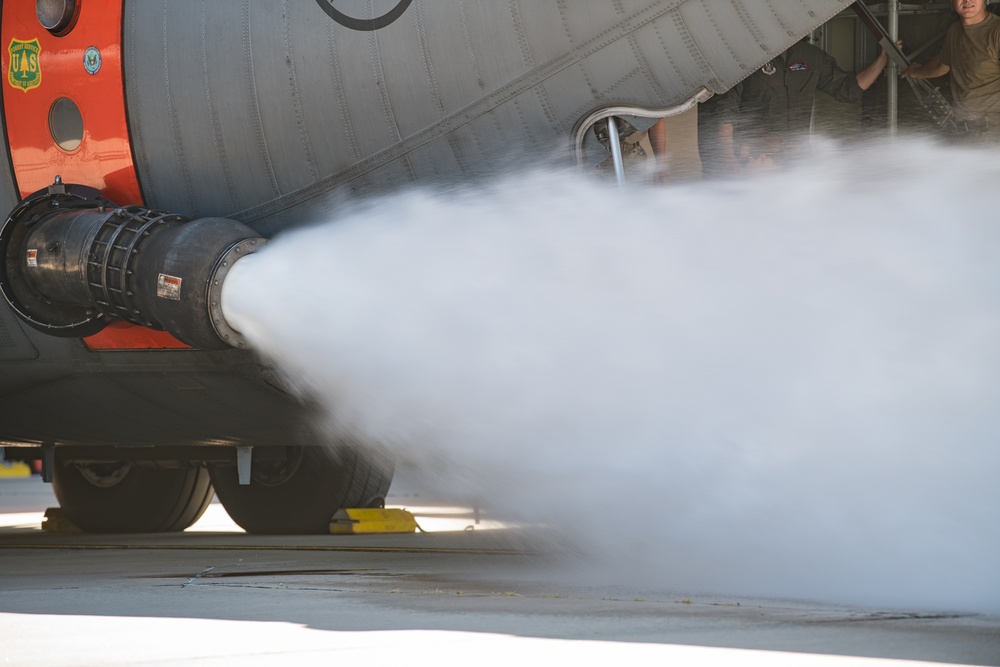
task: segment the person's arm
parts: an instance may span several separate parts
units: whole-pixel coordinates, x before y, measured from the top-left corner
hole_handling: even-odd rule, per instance
[[[725,92],[714,96],[709,100],[699,106],[699,145],[704,173],[716,176],[736,173],[740,167],[735,155],[734,144],[735,126],[740,116],[741,102],[746,81],[744,80]]]
[[[655,166],[654,180],[659,183],[663,183],[667,181],[667,169],[666,158],[667,142],[665,124],[664,119],[660,119],[648,129],[648,137],[654,154]]]
[[[719,124],[717,136],[719,153],[724,170],[731,173],[737,171],[740,166],[735,154],[734,135],[734,125],[730,122],[723,122]]]
[[[913,63],[900,75],[904,78],[924,79],[942,77],[950,71],[950,67],[942,62],[939,54],[925,64]]]
[[[665,155],[666,151],[666,140],[665,121],[660,119],[648,129],[648,134],[654,155],[659,156]]]
[[[856,73],[856,78],[857,82],[862,91],[868,90],[877,80],[884,70],[888,63],[888,55],[884,50],[880,50],[879,56],[869,65],[862,70]]]
[[[815,61],[818,72],[818,77],[816,85],[817,90],[826,94],[841,102],[860,103],[864,90],[857,74],[853,72],[849,72],[839,67],[834,57],[815,46],[807,44],[802,47],[803,52],[811,57]],[[878,58],[873,66],[878,67]],[[880,70],[880,69],[875,74],[875,78]]]

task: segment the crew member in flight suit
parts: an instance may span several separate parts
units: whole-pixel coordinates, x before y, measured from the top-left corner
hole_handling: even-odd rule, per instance
[[[867,67],[856,74],[840,69],[833,57],[806,40],[802,40],[771,60],[726,93],[712,98],[699,109],[699,135],[705,176],[733,174],[745,167],[769,165],[793,152],[798,141],[809,132],[813,103],[818,90],[840,101],[859,103],[863,92],[875,82],[888,63],[888,56],[883,52]]]

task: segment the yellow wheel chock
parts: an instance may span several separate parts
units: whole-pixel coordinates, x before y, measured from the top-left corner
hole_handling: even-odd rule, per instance
[[[338,535],[357,534],[379,534],[412,533],[417,530],[417,523],[411,512],[401,509],[361,508],[339,509],[332,517],[330,525],[330,533]]]

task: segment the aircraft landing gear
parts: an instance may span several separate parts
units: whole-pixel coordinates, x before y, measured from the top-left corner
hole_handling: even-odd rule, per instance
[[[377,461],[371,455],[351,446],[337,448],[289,446],[281,448],[279,456],[259,456],[256,448],[251,468],[249,485],[240,485],[236,465],[214,465],[210,467],[211,477],[217,496],[233,520],[249,533],[270,534],[328,534],[331,517],[339,508],[382,507],[392,476],[391,467]]]
[[[74,525],[87,532],[106,533],[172,532],[183,531],[201,517],[211,500],[213,492],[207,469],[200,466],[173,468],[142,467],[130,461],[111,462],[61,462],[54,466],[52,483],[54,493],[67,517]]]

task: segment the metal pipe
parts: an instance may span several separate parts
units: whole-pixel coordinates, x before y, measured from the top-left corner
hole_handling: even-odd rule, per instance
[[[609,116],[607,120],[608,124],[608,133],[609,141],[612,153],[616,180],[619,187],[624,186],[624,166],[623,159],[616,120],[614,116]]]
[[[239,485],[244,486],[249,485],[251,481],[252,458],[253,446],[242,446],[237,448],[237,459],[238,481]]]
[[[887,84],[888,126],[890,136],[896,136],[898,120],[898,93],[899,71],[894,61],[891,58],[886,68]],[[899,0],[889,0],[887,8],[888,31],[892,44],[896,44],[899,38]]]

